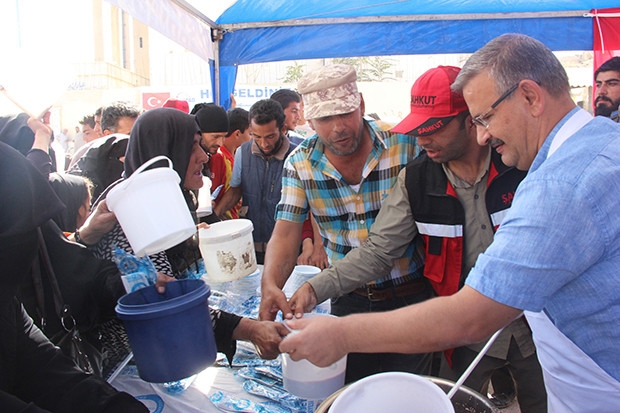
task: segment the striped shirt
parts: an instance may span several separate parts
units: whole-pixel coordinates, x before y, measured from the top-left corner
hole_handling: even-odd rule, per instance
[[[415,138],[382,130],[373,121],[365,119],[365,125],[369,130],[373,144],[373,148],[364,166],[361,184],[350,186],[328,160],[324,153],[325,146],[316,135],[306,139],[293,151],[285,162],[282,181],[282,197],[276,209],[276,219],[302,223],[311,209],[320,230],[328,256],[332,262],[341,259],[352,249],[360,246],[369,237],[369,230],[375,219],[383,202],[387,197],[396,181],[400,170],[418,153]],[[423,262],[423,252],[420,246],[416,248],[412,243],[401,259],[395,260],[391,274],[376,274],[381,277],[374,282],[379,285],[388,280],[392,280],[395,285],[422,276]]]

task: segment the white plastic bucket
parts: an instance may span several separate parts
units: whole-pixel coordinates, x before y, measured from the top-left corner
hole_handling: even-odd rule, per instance
[[[210,190],[212,183],[211,179],[203,175],[203,186],[199,189],[198,194],[198,208],[196,211],[197,217],[202,217],[207,216],[212,214],[212,207],[211,190]]]
[[[287,353],[282,354],[282,368],[284,389],[296,396],[307,399],[321,401],[325,399],[333,393],[343,387],[345,379],[347,357],[346,356],[329,366],[325,367],[319,367],[306,360],[293,361]],[[309,317],[332,317],[334,316],[323,314],[304,314],[304,318]],[[289,335],[297,333],[293,330]]]
[[[233,219],[210,224],[210,228],[199,230],[199,246],[205,265],[208,280],[214,282],[226,282],[247,276],[255,272],[257,267],[254,245],[252,234],[253,224],[249,219]]]
[[[154,254],[172,247],[191,237],[196,232],[196,227],[179,185],[181,179],[172,167],[172,162],[166,156],[157,156],[140,166],[131,176],[114,187],[107,196],[107,203],[109,208],[116,216],[134,252],[138,256]],[[144,170],[154,163],[163,160],[169,161],[169,168],[163,167],[149,170]]]
[[[454,413],[454,407],[444,391],[429,379],[409,373],[399,372],[387,372],[368,376],[348,386],[335,400],[329,409],[329,413],[347,413],[370,412],[406,412],[443,413]]]

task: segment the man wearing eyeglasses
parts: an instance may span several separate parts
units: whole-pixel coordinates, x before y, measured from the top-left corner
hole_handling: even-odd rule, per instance
[[[336,319],[303,319],[287,322],[288,326],[299,331],[281,342],[279,348],[294,360],[307,359],[320,366],[327,366],[349,352],[396,351],[406,353],[433,351],[480,341],[511,322],[525,309],[543,371],[550,412],[617,412],[620,389],[620,303],[617,296],[620,286],[620,219],[617,196],[620,192],[620,125],[601,116],[593,117],[573,102],[565,70],[551,51],[538,40],[519,34],[506,34],[492,40],[469,58],[452,86],[453,90],[462,91],[471,114],[477,121],[477,141],[482,145],[489,144],[501,154],[504,164],[529,171],[515,194],[514,200],[491,244],[478,258],[463,287],[453,295],[435,298],[394,311],[375,314],[358,314]],[[497,104],[501,96],[516,85],[515,89]]]
[[[595,114],[598,116],[606,116],[617,122],[620,122],[620,118],[618,114],[618,110],[620,105],[620,57],[613,57],[602,64],[595,72],[596,95],[595,104]]]
[[[299,316],[327,298],[345,294],[385,271],[393,260],[401,256],[408,245],[416,238],[424,244],[425,258],[424,274],[430,281],[437,295],[445,296],[454,294],[461,288],[478,255],[491,244],[495,231],[511,205],[517,186],[525,176],[525,172],[505,166],[489,145],[479,146],[476,140],[476,129],[461,93],[451,91],[450,87],[461,69],[451,66],[441,66],[424,72],[411,88],[411,113],[391,131],[414,136],[424,152],[400,171],[397,182],[380,210],[367,241],[301,287],[289,302]],[[542,374],[529,328],[521,317],[508,325],[464,384],[486,395],[492,373],[507,365],[519,388],[518,402],[522,413],[546,411],[546,397]],[[451,366],[442,366],[441,377],[455,380],[465,371],[486,343],[482,342],[469,346],[463,346],[446,352],[446,357]]]

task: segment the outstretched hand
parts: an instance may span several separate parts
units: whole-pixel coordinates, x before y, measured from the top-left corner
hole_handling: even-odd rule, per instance
[[[326,367],[338,361],[348,353],[346,341],[343,338],[342,329],[340,325],[343,320],[336,317],[326,317],[314,317],[287,321],[287,325],[297,332],[288,336],[280,343],[279,350],[283,353],[288,353],[292,360],[297,361],[305,358],[318,367]]]
[[[278,311],[282,311],[283,318],[288,319],[292,318],[293,314],[290,308],[285,295],[283,291],[274,285],[267,288],[263,284],[261,291],[261,300],[259,310],[259,320],[267,320],[274,321]]]
[[[246,318],[243,318],[233,332],[233,338],[239,340],[245,340],[253,343],[259,356],[264,359],[274,359],[280,354],[279,347],[282,337],[288,335],[288,329],[281,323],[270,321],[259,321]]]
[[[294,313],[296,318],[302,318],[304,313],[309,312],[317,305],[317,297],[315,292],[311,285],[307,281],[295,292],[288,302],[291,309]]]

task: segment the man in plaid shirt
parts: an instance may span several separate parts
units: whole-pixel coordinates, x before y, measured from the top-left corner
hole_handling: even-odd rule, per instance
[[[347,65],[338,64],[324,67],[303,77],[297,87],[304,100],[305,114],[317,134],[301,143],[284,164],[281,199],[276,209],[276,224],[267,248],[262,283],[261,319],[274,319],[279,309],[287,319],[293,316],[282,289],[294,267],[300,245],[302,224],[309,213],[313,215],[321,233],[328,257],[332,262],[345,256],[350,250],[359,246],[368,238],[370,228],[384,200],[395,183],[399,172],[417,153],[416,141],[409,136],[394,134],[382,130],[373,122],[364,118],[364,101],[357,89],[355,69]],[[431,290],[423,276],[423,252],[419,243],[412,243],[402,258],[395,260],[389,273],[377,275],[377,280],[361,286],[351,293],[332,300],[332,314],[341,316],[353,313],[390,310],[430,298]],[[407,371],[420,374],[429,374],[431,355],[384,354],[350,354],[347,367],[347,383],[381,371]]]

